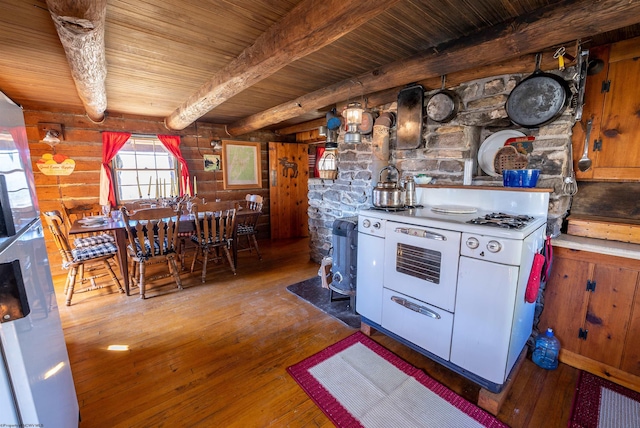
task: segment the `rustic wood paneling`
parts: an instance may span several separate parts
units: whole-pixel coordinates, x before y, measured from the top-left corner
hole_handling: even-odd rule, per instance
[[[571,209],[571,214],[585,217],[592,216],[605,216],[614,221],[624,222],[628,220],[640,221],[640,186],[636,183],[583,182],[579,182],[578,187],[579,191],[573,198]]]
[[[535,20],[548,16],[550,9],[564,7],[568,3],[545,0],[496,0],[435,2],[429,0],[399,1],[386,11],[312,54],[290,63],[276,73],[221,104],[202,118],[203,122],[228,124],[334,84],[406,59],[428,49],[443,51],[442,44],[474,35],[500,24],[511,29],[526,45],[515,50],[528,53],[527,45],[549,35],[552,40],[545,47],[548,52],[562,44],[570,48],[576,40],[569,33],[570,27],[594,18],[592,32],[608,21],[618,25],[631,25],[601,34],[585,34],[584,40],[594,46],[640,35],[640,18],[635,18],[636,3],[620,0],[570,2],[567,6],[580,13],[577,19],[565,18],[561,24],[554,20],[531,37],[523,35]],[[235,2],[220,0],[198,2],[138,0],[109,0],[106,12],[105,32],[107,119],[122,114],[165,118],[211,77],[235,60],[270,28],[285,19],[303,1],[297,0],[246,0]],[[88,120],[72,79],[69,65],[45,0],[5,0],[0,3],[0,41],[3,47],[0,62],[0,89],[28,109],[78,113],[82,120]],[[281,127],[323,117],[327,107],[321,105],[318,110],[309,110],[272,128]],[[612,6],[624,15],[624,23],[609,16]],[[473,49],[467,58],[472,60],[480,55]],[[359,95],[358,84],[354,83],[351,95]],[[310,27],[307,39],[313,40],[314,32]],[[158,131],[167,130],[157,120]],[[468,61],[452,61],[461,66]]]

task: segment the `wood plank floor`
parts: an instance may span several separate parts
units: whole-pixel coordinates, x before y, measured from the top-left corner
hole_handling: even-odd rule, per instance
[[[66,308],[62,294],[63,277],[54,278],[82,419],[81,427],[172,427],[194,426],[211,427],[329,427],[333,425],[289,376],[285,369],[356,331],[285,291],[287,285],[315,276],[319,266],[309,260],[308,239],[276,241],[260,241],[263,261],[248,252],[241,253],[236,277],[225,264],[210,264],[206,284],[201,284],[199,272],[182,274],[185,290],[178,290],[166,279],[165,285],[148,287],[146,300],[139,299],[134,288],[128,297],[109,288],[74,295],[72,306]],[[556,371],[546,371],[537,367],[527,358],[498,417],[512,427],[565,427],[567,423],[578,371],[561,363]],[[372,338],[470,401],[476,401],[480,387],[378,332]],[[128,351],[109,351],[109,345],[127,345]]]

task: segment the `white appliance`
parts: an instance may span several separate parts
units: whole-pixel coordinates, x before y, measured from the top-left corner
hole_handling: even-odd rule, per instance
[[[360,211],[358,221],[358,271],[356,308],[363,322],[395,338],[494,392],[500,391],[532,331],[535,304],[525,302],[524,295],[534,255],[541,249],[544,242],[549,196],[546,192],[501,188],[451,187],[418,188],[419,208],[388,210],[369,209]]]
[[[30,426],[71,427],[78,426],[79,417],[77,400],[47,257],[45,242],[36,199],[34,182],[22,109],[0,92],[0,423],[7,426]]]

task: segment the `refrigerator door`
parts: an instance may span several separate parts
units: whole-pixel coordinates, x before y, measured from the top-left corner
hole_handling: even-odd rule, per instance
[[[42,227],[40,220],[36,220],[29,228],[20,233],[7,249],[0,253],[0,267],[16,269],[15,260],[19,261],[20,274],[14,276],[23,280],[23,286],[13,287],[3,283],[9,275],[0,278],[0,290],[21,290],[27,296],[12,296],[13,300],[28,301],[28,315],[21,317],[17,316],[12,320],[0,323],[0,347],[3,358],[0,365],[5,367],[20,423],[25,424],[41,424],[54,427],[73,427],[78,425],[78,405],[72,375],[49,267]],[[3,401],[0,405],[1,410],[9,405]],[[12,299],[4,295],[0,294],[0,299]],[[0,381],[0,390],[4,387]]]
[[[19,420],[16,412],[16,408],[11,387],[8,376],[7,370],[4,365],[0,364],[0,415],[2,415],[2,423],[8,426],[19,426]]]
[[[38,216],[38,207],[29,149],[22,109],[0,92],[0,250],[7,245],[18,232],[31,224]]]

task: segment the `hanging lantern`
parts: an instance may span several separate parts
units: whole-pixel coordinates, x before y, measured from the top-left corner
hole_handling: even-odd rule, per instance
[[[337,141],[337,131],[335,130],[327,130],[327,132],[325,144],[325,148],[330,149],[337,149],[338,146]]]
[[[358,128],[362,121],[363,108],[359,102],[353,102],[348,104],[347,108],[343,111],[343,115],[346,121],[347,131],[344,138],[345,143],[354,143],[356,144],[361,142],[361,136],[360,132]]]

